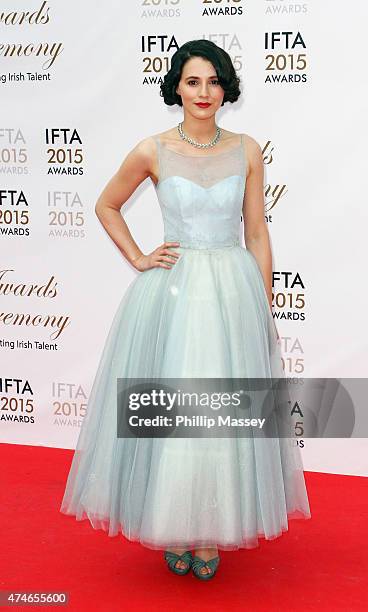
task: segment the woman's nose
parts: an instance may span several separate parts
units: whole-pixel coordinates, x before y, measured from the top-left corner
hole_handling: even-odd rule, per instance
[[[203,96],[207,97],[208,95],[208,87],[206,83],[204,83],[200,88],[200,95]]]

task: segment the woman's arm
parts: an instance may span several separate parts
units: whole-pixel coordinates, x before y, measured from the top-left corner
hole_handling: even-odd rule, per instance
[[[180,255],[172,250],[172,246],[178,245],[178,243],[165,242],[148,255],[144,255],[134,240],[120,211],[122,207],[139,185],[149,176],[154,176],[157,172],[154,166],[157,162],[156,145],[153,138],[146,138],[138,143],[128,154],[117,171],[104,188],[97,201],[95,207],[96,215],[106,231],[124,256],[137,270],[142,271],[154,267],[161,267],[170,269]]]
[[[264,168],[262,151],[260,145],[252,138],[248,136],[247,141],[247,157],[249,169],[249,174],[247,178],[243,208],[244,230],[244,239],[247,250],[248,248],[256,259],[262,275],[271,311],[272,311],[272,256],[270,244],[268,228],[265,220],[264,203]]]
[[[132,236],[126,223],[120,211],[122,207],[136,189],[151,173],[152,157],[154,154],[150,139],[145,139],[137,144],[128,154],[117,171],[104,188],[99,197],[95,206],[96,215],[106,231],[127,260],[131,263],[138,257],[142,255],[142,253]]]

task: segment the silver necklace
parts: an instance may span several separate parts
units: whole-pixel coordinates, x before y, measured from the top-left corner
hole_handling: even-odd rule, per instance
[[[208,143],[199,143],[185,134],[183,131],[182,127],[183,123],[181,122],[180,122],[177,127],[178,127],[179,134],[182,139],[192,145],[199,148],[207,148],[215,146],[218,141],[220,138],[222,131],[217,125],[216,130],[216,134],[214,138]]]

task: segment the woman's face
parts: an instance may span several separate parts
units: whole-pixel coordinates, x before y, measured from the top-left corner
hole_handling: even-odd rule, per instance
[[[176,92],[181,96],[183,108],[195,117],[204,119],[212,116],[221,106],[225,92],[218,82],[216,71],[211,62],[201,57],[193,57],[186,61],[183,67],[181,77],[177,87]],[[207,104],[209,106],[198,106],[198,103]]]

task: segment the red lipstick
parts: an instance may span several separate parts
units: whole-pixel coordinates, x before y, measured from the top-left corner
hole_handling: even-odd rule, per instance
[[[198,107],[203,108],[207,108],[212,104],[208,103],[195,103]]]

